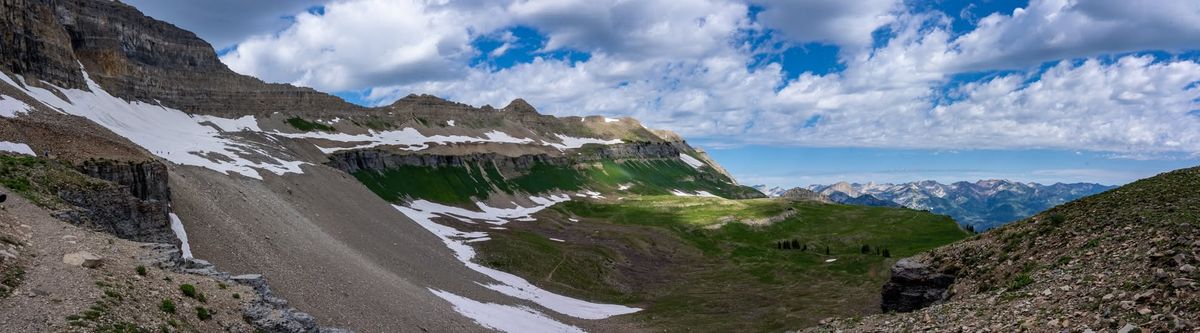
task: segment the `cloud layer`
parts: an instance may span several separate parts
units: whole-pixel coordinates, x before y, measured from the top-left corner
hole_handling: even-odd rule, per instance
[[[1049,148],[1147,154],[1200,152],[1200,65],[1189,59],[1123,53],[1150,50],[1177,52],[1200,46],[1200,5],[1190,1],[1164,1],[1154,8],[1132,8],[1124,1],[1033,0],[1027,8],[984,16],[971,31],[953,32],[954,17],[935,11],[915,12],[892,0],[814,2],[707,0],[585,1],[469,1],[465,2],[350,0],[327,4],[323,15],[303,13],[283,32],[250,37],[222,59],[235,70],[274,82],[289,82],[329,91],[371,89],[367,99],[383,104],[410,93],[430,93],[477,105],[503,105],[513,98],[524,97],[546,114],[634,116],[651,126],[673,129],[692,139],[729,144],[930,148]],[[789,79],[780,64],[755,62],[764,48],[758,36],[793,45],[816,42],[838,45],[844,70],[826,74],[805,73]],[[540,49],[529,61],[497,69],[491,65],[470,66],[471,59],[485,54],[472,43],[484,36],[514,43],[510,28],[528,27],[541,34]],[[555,56],[556,50],[588,53],[586,61]],[[504,45],[492,54],[508,52]]]

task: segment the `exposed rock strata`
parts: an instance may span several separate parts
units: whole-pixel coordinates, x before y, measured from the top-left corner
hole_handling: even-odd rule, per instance
[[[955,280],[954,276],[933,271],[926,265],[910,258],[906,258],[898,261],[891,269],[891,278],[883,287],[881,308],[885,312],[909,312],[942,302],[949,297],[949,288]]]

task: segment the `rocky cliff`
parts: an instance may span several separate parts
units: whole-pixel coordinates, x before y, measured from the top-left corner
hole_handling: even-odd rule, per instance
[[[192,33],[144,15],[131,6],[115,1],[98,1],[4,0],[0,5],[0,22],[7,28],[0,36],[0,68],[12,73],[43,81],[60,87],[86,89],[79,64],[89,69],[88,75],[114,96],[168,106],[196,113],[218,115],[265,115],[275,112],[338,112],[362,109],[338,98],[311,89],[279,84],[267,84],[257,79],[234,73],[221,63],[212,47]]]
[[[687,148],[683,142],[637,142],[611,145],[599,145],[571,152],[565,155],[535,154],[527,154],[516,156],[510,156],[494,153],[478,153],[462,155],[400,154],[377,149],[355,150],[336,153],[329,156],[330,160],[327,165],[351,173],[367,170],[381,171],[402,166],[437,167],[460,167],[487,163],[495,165],[501,172],[521,174],[528,172],[533,166],[539,163],[560,166],[604,160],[629,159],[649,159],[678,158]]]

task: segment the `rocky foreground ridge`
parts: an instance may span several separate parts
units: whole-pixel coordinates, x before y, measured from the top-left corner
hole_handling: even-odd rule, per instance
[[[983,332],[1048,331],[1190,332],[1200,328],[1200,268],[1200,168],[1189,168],[1165,173],[1050,209],[1032,217],[899,262],[884,293],[884,310],[900,312],[920,308],[914,312],[868,316],[860,319],[831,319],[810,331],[960,331]]]

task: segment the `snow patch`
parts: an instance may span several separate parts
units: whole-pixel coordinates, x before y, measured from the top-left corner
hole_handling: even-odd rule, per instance
[[[565,242],[564,240],[556,238],[549,238],[550,240],[558,242]]]
[[[407,146],[403,150],[416,151],[428,148],[430,144],[469,143],[504,143],[527,144],[534,142],[531,138],[517,138],[500,131],[492,131],[485,133],[483,137],[477,137],[454,135],[437,135],[427,136],[422,134],[413,128],[403,128],[405,129],[378,132],[372,131],[364,135],[318,132],[290,133],[275,132],[271,134],[289,138],[320,139],[344,143],[364,143],[350,147],[336,147],[328,148],[317,146],[322,152],[328,154],[343,150],[348,150],[370,148],[384,145]]]
[[[455,127],[455,120],[448,120],[447,123],[448,126],[451,127]]]
[[[17,99],[7,96],[0,95],[0,117],[7,118],[12,118],[31,111],[31,107],[27,104]]]
[[[693,167],[694,168],[699,169],[705,165],[703,162],[687,154],[680,153],[679,158],[685,163]]]
[[[542,143],[544,144],[556,148],[560,150],[575,149],[581,148],[584,144],[597,144],[610,145],[623,143],[623,141],[619,139],[606,140],[595,138],[580,138],[567,136],[560,134],[555,134],[555,136],[559,138],[562,143]]]
[[[484,232],[465,232],[432,221],[436,217],[451,217],[461,220],[465,218],[479,220],[496,225],[501,225],[515,219],[528,218],[532,214],[560,202],[569,200],[568,196],[552,196],[547,198],[531,197],[537,206],[502,209],[490,207],[481,203],[476,204],[482,211],[477,212],[461,208],[442,205],[423,200],[415,201],[408,206],[392,205],[399,211],[438,237],[454,252],[456,257],[467,267],[491,278],[498,283],[478,283],[484,287],[517,298],[531,301],[550,310],[574,317],[585,319],[603,319],[608,317],[636,312],[641,309],[618,305],[593,303],[556,294],[537,287],[521,277],[474,263],[475,250],[466,243],[489,236]]]
[[[713,194],[707,191],[698,191],[694,193],[690,193],[680,190],[672,190],[671,193],[676,196],[689,197],[710,197],[719,198],[719,196]]]
[[[0,141],[0,152],[9,152],[33,156],[38,155],[27,144],[4,141]]]
[[[630,184],[621,184],[620,186],[619,184],[618,190],[623,191],[627,190],[633,186]]]
[[[109,95],[83,71],[88,90],[53,88],[66,96],[65,100],[46,89],[27,85],[23,88],[6,75],[0,73],[0,80],[24,92],[45,105],[61,112],[84,117],[126,138],[150,152],[176,164],[197,166],[228,174],[235,173],[251,178],[262,179],[258,169],[266,170],[276,174],[302,173],[300,167],[305,162],[284,160],[269,155],[260,148],[222,136],[222,130],[231,131],[240,128],[256,129],[253,118],[226,119],[208,116],[193,117],[182,111],[139,101],[131,102]],[[254,162],[243,156],[256,156],[264,162]],[[203,122],[210,123],[221,129],[199,124]]]
[[[836,257],[835,259],[828,259],[823,262],[830,263],[837,261]]]
[[[522,333],[527,332],[585,332],[580,328],[559,322],[542,313],[527,307],[480,302],[444,291],[433,289],[428,289],[435,295],[452,304],[455,311],[487,328],[504,332]]]
[[[613,118],[609,118],[605,117],[604,120],[607,123],[618,122],[622,119]]]
[[[181,242],[181,246],[180,246],[183,258],[193,258],[193,255],[191,251],[190,246],[186,232],[180,218],[174,213],[169,213],[170,223],[171,228],[175,235]]]

